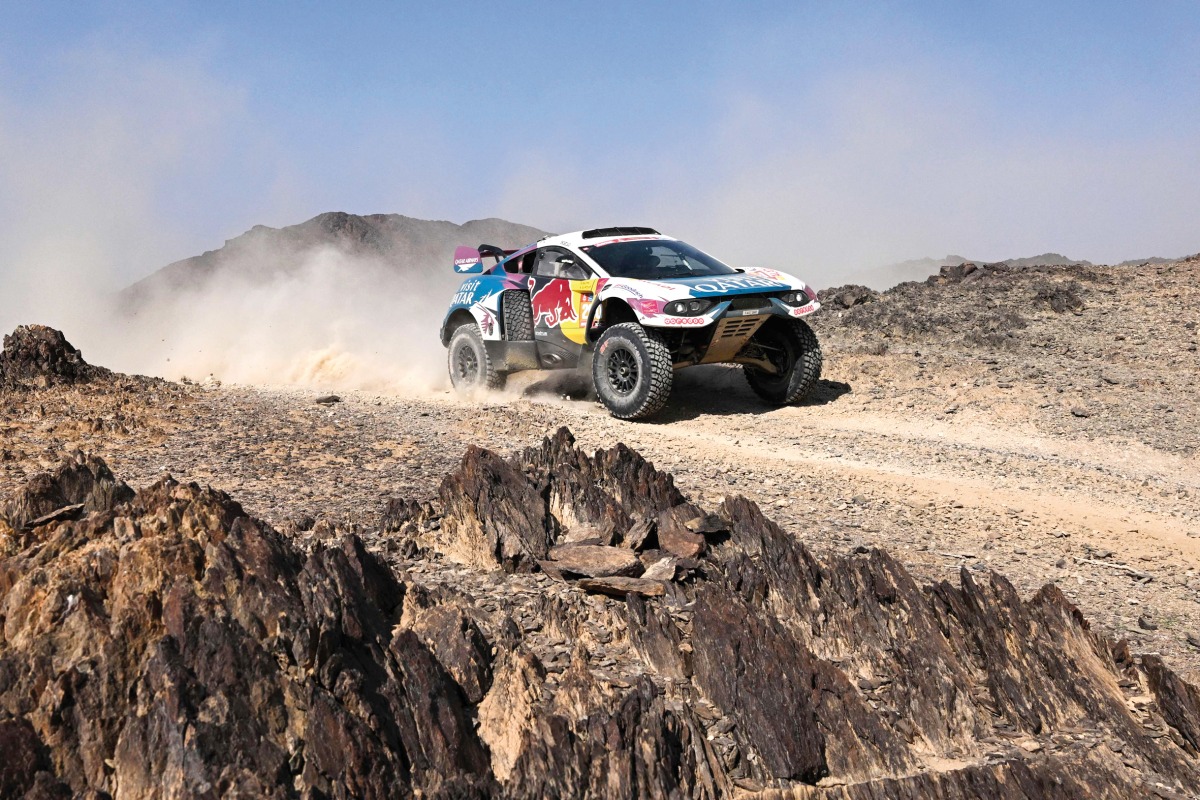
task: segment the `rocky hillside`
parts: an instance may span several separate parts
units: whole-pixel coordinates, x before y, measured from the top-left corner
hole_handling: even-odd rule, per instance
[[[150,796],[485,797],[1061,798],[1187,797],[1200,783],[1200,693],[1161,661],[1091,631],[1083,615],[1053,586],[1024,601],[1001,575],[962,572],[952,580],[922,586],[883,549],[817,557],[746,499],[731,496],[711,513],[690,502],[671,478],[623,446],[587,455],[565,430],[510,458],[472,447],[428,503],[395,500],[379,522],[382,546],[374,553],[354,534],[303,548],[219,491],[164,478],[134,494],[94,458],[76,455],[23,488],[4,506],[0,537],[0,744],[0,797]]]
[[[866,370],[887,366],[878,376],[893,398],[901,386],[913,389],[906,401],[946,415],[964,412],[970,407],[989,408],[1006,399],[1044,431],[1091,438],[1111,436],[1186,455],[1200,454],[1200,405],[1194,401],[1200,389],[1200,323],[1190,311],[1200,303],[1200,255],[1155,266],[1036,268],[966,263],[944,267],[924,281],[904,283],[880,293],[863,286],[841,286],[819,292],[826,308],[811,321],[826,347],[848,357],[880,358]],[[948,403],[944,393],[930,393],[930,386],[943,386],[958,399]]]
[[[233,278],[251,282],[264,282],[293,274],[309,254],[321,248],[333,248],[348,255],[366,257],[393,267],[399,276],[415,270],[435,270],[448,276],[450,285],[457,281],[449,267],[456,245],[488,243],[509,247],[523,246],[547,234],[541,230],[497,219],[476,220],[460,225],[444,221],[421,220],[394,214],[357,215],[330,211],[297,225],[277,229],[261,225],[225,243],[221,248],[171,264],[124,290],[121,302],[130,309],[160,293],[178,294],[211,287]]]
[[[1075,260],[1061,254],[1052,252],[1030,257],[1012,258],[994,262],[954,255],[948,255],[941,259],[929,258],[914,259],[889,265],[856,271],[846,276],[852,283],[865,284],[876,290],[883,290],[904,282],[920,281],[946,267],[958,267],[966,263],[996,269],[1015,268],[1072,267],[1091,267],[1095,265],[1085,260]],[[1122,267],[1133,266],[1152,266],[1169,263],[1174,259],[1151,257],[1124,261],[1116,266]]]

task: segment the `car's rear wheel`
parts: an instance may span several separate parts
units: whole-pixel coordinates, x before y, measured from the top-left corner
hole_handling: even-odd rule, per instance
[[[478,389],[499,389],[504,387],[507,375],[497,371],[488,356],[478,324],[470,323],[461,326],[455,331],[451,339],[448,352],[448,364],[451,381],[455,389],[460,392],[467,392]]]
[[[783,405],[799,402],[813,390],[819,381],[823,359],[819,343],[815,334],[804,320],[772,319],[756,332],[752,340],[766,356],[778,372],[772,373],[750,366],[743,366],[746,379],[752,390],[769,403]]]
[[[670,352],[659,337],[636,323],[622,323],[607,328],[597,342],[592,363],[593,381],[597,395],[613,416],[622,419],[645,419],[660,410],[669,398],[673,377],[673,370]]]

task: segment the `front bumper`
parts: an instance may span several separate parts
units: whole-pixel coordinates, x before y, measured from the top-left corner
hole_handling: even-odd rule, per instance
[[[693,316],[680,316],[660,315],[644,319],[642,324],[648,327],[676,329],[701,329],[723,320],[732,319],[777,316],[788,318],[799,318],[815,312],[822,306],[815,298],[803,306],[792,306],[775,297],[741,296],[721,301],[706,313]]]

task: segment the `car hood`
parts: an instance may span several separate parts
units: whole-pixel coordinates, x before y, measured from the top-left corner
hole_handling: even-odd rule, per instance
[[[751,269],[739,274],[714,276],[677,278],[648,282],[676,289],[684,288],[693,297],[712,297],[750,294],[806,288],[804,283],[788,275],[774,270],[758,269]]]

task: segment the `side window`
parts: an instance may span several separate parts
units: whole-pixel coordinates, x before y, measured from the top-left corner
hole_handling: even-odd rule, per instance
[[[537,255],[537,251],[532,250],[522,256],[516,258],[512,258],[505,262],[505,272],[512,273],[529,274],[532,272],[535,259]]]
[[[576,257],[567,251],[559,248],[544,248],[537,251],[537,260],[533,271],[536,276],[557,278],[569,276],[564,273],[564,269],[574,265],[577,270],[581,268]]]

